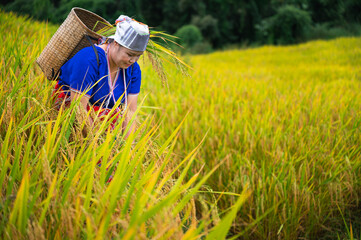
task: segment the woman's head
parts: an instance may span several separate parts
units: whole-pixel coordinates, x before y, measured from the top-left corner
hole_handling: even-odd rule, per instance
[[[132,19],[127,16],[121,15],[116,21],[116,30],[115,34],[111,37],[119,44],[127,49],[139,52],[144,52],[148,43],[150,34],[149,35],[149,30],[148,26],[142,23],[136,21]]]

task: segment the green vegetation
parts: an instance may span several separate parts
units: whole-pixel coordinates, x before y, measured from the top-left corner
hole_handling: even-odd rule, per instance
[[[185,25],[178,30],[175,35],[176,36],[179,38],[179,42],[184,48],[188,48],[192,47],[196,44],[202,41],[202,35],[200,31],[196,26],[192,25]]]
[[[272,43],[275,41],[280,44],[283,44],[300,42],[306,38],[306,34],[310,31],[311,23],[311,18],[308,12],[297,8],[292,6],[286,6],[278,9],[277,14],[269,20],[270,24],[270,28],[265,30],[269,33],[269,42]]]
[[[82,7],[98,14],[113,23],[120,14],[125,14],[135,18],[159,30],[174,34],[183,27],[191,24],[197,27],[202,32],[203,41],[190,49],[193,53],[208,52],[214,49],[220,49],[232,46],[274,44],[292,44],[314,39],[325,39],[346,36],[361,36],[361,1],[357,0],[229,0],[225,1],[213,0],[200,0],[196,1],[182,0],[175,2],[171,0],[159,0],[155,1],[141,0],[125,0],[121,1],[107,0],[37,0],[33,1],[23,0],[8,1],[3,3],[3,8],[8,11],[14,11],[32,16],[39,20],[47,20],[59,24],[63,22],[72,7]],[[319,27],[322,26],[322,34],[318,34]],[[281,20],[286,16],[288,20]]]

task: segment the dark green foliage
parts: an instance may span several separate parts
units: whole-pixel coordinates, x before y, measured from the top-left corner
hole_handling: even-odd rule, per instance
[[[271,19],[270,30],[270,35],[275,39],[275,43],[280,44],[290,44],[298,42],[305,39],[306,34],[309,30],[311,26],[311,18],[308,12],[299,9],[293,6],[285,6],[280,8],[275,16]]]
[[[349,0],[345,2],[345,13],[344,15],[346,20],[350,21],[351,22],[356,22],[361,23],[361,1],[359,0]]]
[[[43,20],[45,16],[49,17],[46,19],[51,20],[55,20],[52,18],[52,14],[54,11],[54,7],[50,0],[36,0],[32,1],[22,0],[16,0],[6,5],[5,10],[19,12],[29,15],[39,20]]]
[[[197,26],[190,24],[191,25],[186,25],[180,28],[174,35],[178,37],[177,41],[182,47],[173,46],[174,50],[177,51],[182,51],[180,52],[185,53],[200,54],[209,53],[213,51],[212,45],[206,40],[205,41],[200,30]]]
[[[140,0],[128,1],[101,0],[95,0],[91,1],[87,0],[60,0],[60,4],[57,12],[58,17],[57,21],[60,23],[65,19],[70,11],[72,7],[80,7],[91,11],[101,16],[109,21],[113,24],[120,14],[125,14],[131,17],[135,18],[140,21],[145,21],[140,13],[139,15]]]
[[[332,39],[340,37],[349,36],[361,36],[361,25],[357,24],[346,24],[338,26],[335,26],[331,24],[327,23],[322,23],[324,24],[316,24],[312,26],[310,30],[307,34],[307,39],[309,40],[324,39]]]
[[[334,36],[347,36],[357,32],[349,28],[358,29],[358,25],[354,28],[353,24],[361,25],[361,0],[355,0],[196,0],[181,0],[177,1],[169,0],[123,0],[119,1],[111,0],[36,0],[32,1],[26,0],[3,0],[2,5],[6,11],[13,11],[29,15],[38,20],[47,20],[60,24],[66,18],[72,7],[80,7],[91,11],[103,17],[113,24],[119,14],[124,14],[146,23],[154,28],[174,34],[182,27],[189,24],[197,26],[203,37],[202,43],[198,43],[200,49],[217,48],[227,48],[227,46],[239,46],[260,44],[289,43],[326,36],[330,38]],[[312,21],[310,24],[307,16],[311,17]],[[287,27],[283,30],[279,24]],[[316,30],[321,30],[319,35]],[[294,12],[295,16],[291,16]]]
[[[192,47],[196,44],[202,41],[203,39],[202,35],[199,29],[194,25],[186,25],[182,27],[174,34],[179,38],[179,42],[182,46],[187,47]]]
[[[312,18],[314,22],[330,22],[341,21],[343,17],[344,4],[344,0],[309,0],[309,5],[310,11],[312,14]]]
[[[198,27],[200,30],[205,39],[209,41],[217,41],[220,36],[219,30],[218,27],[218,19],[215,18],[210,15],[205,15],[204,17],[195,16],[192,20],[192,24]]]

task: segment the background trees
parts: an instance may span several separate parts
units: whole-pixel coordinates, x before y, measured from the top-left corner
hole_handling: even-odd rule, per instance
[[[32,1],[22,0],[9,1],[5,0],[1,6],[6,10],[27,14],[38,20],[48,20],[59,24],[65,19],[71,8],[76,6],[85,8],[98,14],[112,22],[121,14],[126,14],[146,23],[151,26],[185,38],[188,46],[193,46],[192,51],[198,52],[207,51],[211,48],[223,48],[229,45],[291,44],[311,39],[324,38],[330,38],[347,35],[361,35],[361,2],[357,0],[206,0],[181,0],[177,1],[167,0],[123,0],[119,1],[109,0],[36,0]],[[202,41],[190,42],[187,31],[180,30],[191,25],[193,29],[192,33],[200,31]]]

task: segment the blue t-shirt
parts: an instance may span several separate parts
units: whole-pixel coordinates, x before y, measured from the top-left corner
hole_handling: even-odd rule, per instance
[[[118,77],[115,83],[115,87],[113,91],[114,99],[110,95],[111,90],[108,81],[108,66],[105,52],[102,48],[95,46],[97,50],[99,58],[99,69],[97,62],[95,52],[91,46],[82,49],[61,67],[61,73],[59,83],[63,88],[70,95],[69,89],[80,93],[85,92],[90,97],[89,102],[93,105],[99,106],[103,104],[103,107],[112,108],[117,100],[122,96],[122,103],[126,102],[124,93],[125,89],[123,77],[123,71],[125,71],[126,85],[127,94],[137,94],[140,92],[141,80],[141,71],[139,66],[136,62],[131,66],[126,69],[119,69]]]

